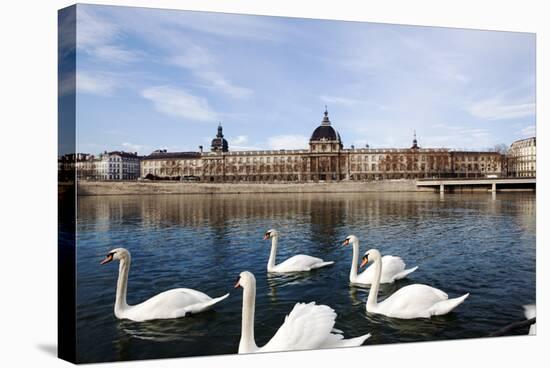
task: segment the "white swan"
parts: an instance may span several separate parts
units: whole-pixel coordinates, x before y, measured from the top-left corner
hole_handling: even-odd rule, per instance
[[[523,306],[524,310],[524,314],[526,318],[527,319],[531,319],[536,317],[536,307],[533,303],[529,305],[525,305]],[[532,324],[531,324],[528,335],[536,335],[536,323]]]
[[[433,287],[421,284],[414,284],[403,287],[388,297],[382,302],[378,303],[377,299],[382,269],[381,255],[379,251],[375,249],[371,249],[365,253],[362,259],[361,268],[372,259],[375,275],[375,280],[370,289],[366,305],[366,311],[369,312],[402,319],[423,318],[429,318],[435,315],[443,315],[448,313],[462,303],[469,295],[469,293],[457,298],[452,299],[448,299],[448,295],[442,291]]]
[[[382,266],[383,264],[380,283],[392,283],[397,280],[405,278],[411,273],[417,270],[418,266],[409,269],[405,269],[406,265],[402,258],[400,257],[389,255],[382,256]],[[346,238],[342,244],[344,247],[351,243],[353,248],[353,254],[351,268],[349,278],[351,284],[364,285],[369,285],[373,283],[375,279],[375,272],[374,267],[368,267],[366,270],[359,274],[357,273],[358,269],[359,251],[359,240],[355,235],[351,235]]]
[[[277,230],[272,229],[265,232],[264,240],[272,239],[271,250],[267,266],[267,272],[280,273],[301,272],[308,271],[330,265],[334,263],[333,261],[323,261],[322,259],[302,254],[291,257],[279,264],[275,265],[279,234]]]
[[[240,275],[235,287],[243,287],[242,325],[241,336],[238,350],[238,354],[247,353],[281,351],[313,349],[323,348],[360,346],[371,335],[369,334],[350,339],[344,339],[342,334],[332,332],[340,332],[333,329],[335,322],[336,314],[333,309],[325,305],[317,305],[313,302],[307,304],[297,303],[292,310],[285,318],[284,322],[269,342],[260,348],[256,344],[254,336],[254,323],[256,288],[256,281],[254,275],[248,271],[244,271]]]
[[[215,304],[229,296],[229,294],[216,298],[212,298],[201,292],[191,289],[184,288],[172,289],[161,293],[139,304],[131,306],[127,304],[126,300],[128,276],[130,267],[131,259],[130,252],[123,248],[116,248],[109,252],[101,264],[105,264],[118,259],[120,262],[115,301],[114,312],[115,316],[120,319],[127,319],[140,322],[143,321],[157,319],[167,319],[183,317],[187,314],[198,313],[207,310]]]

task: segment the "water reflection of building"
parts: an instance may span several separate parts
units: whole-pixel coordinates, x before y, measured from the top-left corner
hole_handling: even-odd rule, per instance
[[[536,176],[536,137],[532,137],[525,139],[519,140],[512,143],[508,152],[508,175],[516,177],[532,177]]]
[[[420,148],[415,135],[410,148],[358,148],[352,147],[345,149],[340,135],[333,127],[328,115],[326,110],[321,123],[312,133],[308,149],[290,150],[230,151],[228,141],[224,138],[221,124],[216,136],[212,141],[211,152],[173,153],[158,150],[143,158],[141,168],[141,177],[157,177],[169,179],[180,179],[191,178],[208,182],[282,182],[335,181],[349,180],[356,181],[387,179],[408,179],[428,177],[479,177],[489,175],[501,175],[503,168],[503,156],[497,152],[476,152],[454,151],[444,148]]]

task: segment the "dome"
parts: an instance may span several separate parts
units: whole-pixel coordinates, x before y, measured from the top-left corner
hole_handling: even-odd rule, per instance
[[[325,126],[321,125],[315,129],[312,135],[310,140],[314,141],[325,140],[339,140],[339,136],[338,134],[333,127],[329,126]]]
[[[227,152],[228,150],[228,143],[226,139],[222,138],[214,138],[211,143],[211,149],[214,151],[218,151]]]
[[[323,140],[336,141],[341,141],[340,136],[336,130],[331,126],[331,123],[328,117],[328,112],[329,111],[325,110],[323,120],[320,126],[318,126],[313,132],[310,141],[319,141]]]
[[[212,138],[211,147],[211,151],[215,152],[219,151],[223,152],[227,152],[228,150],[228,143],[226,139],[224,138],[221,123],[220,123],[218,127],[218,132],[215,138],[213,140]]]

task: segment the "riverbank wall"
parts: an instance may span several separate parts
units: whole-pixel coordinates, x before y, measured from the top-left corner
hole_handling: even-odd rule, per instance
[[[77,193],[81,196],[122,195],[144,195],[167,194],[233,194],[256,193],[350,193],[373,192],[411,192],[424,191],[433,192],[433,189],[425,188],[417,189],[415,180],[388,180],[384,181],[360,182],[316,183],[274,183],[270,184],[262,183],[187,183],[177,182],[127,181],[115,182],[79,181],[77,187]]]

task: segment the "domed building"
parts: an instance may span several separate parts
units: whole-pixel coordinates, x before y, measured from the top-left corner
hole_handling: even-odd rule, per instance
[[[200,145],[200,152],[187,152],[175,154],[165,152],[161,156],[153,154],[143,158],[141,168],[141,177],[150,175],[174,178],[191,178],[206,182],[258,182],[262,183],[285,182],[311,182],[364,181],[425,178],[430,177],[483,177],[487,175],[500,175],[503,168],[503,156],[497,152],[478,152],[452,151],[447,148],[424,148],[419,146],[415,130],[412,145],[405,148],[371,148],[368,144],[361,148],[353,146],[345,149],[340,135],[330,121],[328,111],[325,106],[324,115],[320,124],[311,133],[308,149],[295,149],[230,151],[228,143],[224,137],[221,123],[218,127],[217,135],[212,139],[210,152],[203,152]]]
[[[226,139],[224,138],[223,133],[223,129],[221,123],[219,123],[216,137],[212,140],[211,145],[211,151],[214,152],[228,152],[228,143]]]
[[[310,149],[313,151],[320,149],[324,151],[335,151],[343,148],[343,144],[340,137],[339,133],[332,127],[328,115],[328,111],[329,110],[325,109],[324,116],[320,126],[317,127],[313,132],[310,139]]]
[[[343,147],[343,143],[339,134],[331,125],[328,115],[328,111],[325,106],[324,116],[320,126],[315,129],[312,134],[309,143],[309,151],[312,153],[309,155],[310,179],[315,181],[320,180],[322,181],[341,180],[345,178],[341,171],[341,167],[345,167],[345,156],[341,154]]]

